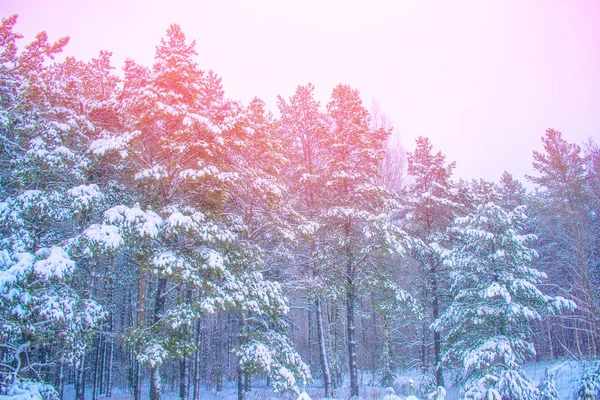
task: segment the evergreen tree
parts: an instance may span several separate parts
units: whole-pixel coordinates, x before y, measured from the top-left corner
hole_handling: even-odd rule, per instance
[[[546,368],[544,376],[538,386],[539,394],[539,400],[556,400],[560,398],[557,391],[555,385],[553,374],[549,372],[549,368]]]
[[[428,312],[422,322],[421,341],[421,360],[423,371],[428,370],[425,356],[427,348],[431,342],[427,340],[429,333],[429,325],[438,318],[443,310],[441,299],[447,291],[447,270],[443,264],[443,255],[448,245],[448,239],[445,231],[460,207],[455,198],[451,178],[455,163],[446,164],[445,155],[440,152],[433,154],[433,147],[427,138],[419,137],[416,142],[415,152],[408,153],[408,173],[413,181],[406,187],[407,207],[407,231],[416,239],[410,255],[418,262],[421,277],[418,297],[422,300],[422,308]],[[444,386],[441,359],[442,344],[440,332],[433,331],[434,373],[436,381],[435,386]]]
[[[526,218],[523,207],[518,207],[509,213],[493,203],[479,205],[476,211],[463,218],[456,218],[454,226],[450,230],[456,241],[453,251],[447,254],[445,263],[451,268],[452,283],[451,287],[452,303],[436,323],[434,328],[446,330],[447,347],[444,356],[445,362],[460,362],[463,366],[462,380],[464,397],[470,399],[481,399],[485,397],[535,399],[539,391],[526,379],[520,368],[527,358],[535,354],[529,322],[540,319],[543,311],[552,313],[574,308],[574,303],[563,298],[544,295],[537,287],[546,276],[530,266],[537,254],[528,245],[535,237],[521,233]]]
[[[77,68],[69,68],[70,60],[57,64],[45,64],[66,45],[68,39],[64,38],[51,45],[43,31],[20,53],[14,41],[22,36],[13,32],[16,15],[3,20],[0,26],[0,91],[3,103],[0,132],[1,149],[0,226],[1,237],[0,286],[0,355],[3,380],[0,384],[0,392],[19,390],[45,392],[48,397],[53,390],[22,379],[51,381],[53,368],[65,365],[75,367],[77,396],[81,397],[83,363],[92,338],[106,314],[100,305],[90,297],[93,293],[80,291],[76,277],[86,264],[78,259],[75,247],[80,232],[102,205],[104,196],[97,185],[89,183],[87,177],[90,160],[86,150],[96,128],[89,118],[89,108],[84,108],[80,94],[69,92],[69,81],[75,79]]]
[[[313,300],[316,317],[318,346],[325,393],[325,397],[333,397],[333,389],[331,361],[327,349],[327,334],[324,324],[323,292],[327,289],[325,284],[332,277],[322,276],[327,273],[318,260],[323,219],[324,208],[321,203],[324,193],[326,160],[325,141],[328,130],[325,116],[319,110],[319,104],[314,98],[314,87],[310,84],[297,88],[295,93],[287,103],[281,96],[278,103],[281,114],[279,124],[285,146],[288,150],[289,164],[286,175],[287,186],[290,194],[290,205],[297,216],[298,221],[295,235],[298,254],[295,262],[301,266],[296,273],[301,275],[293,278]],[[338,366],[334,364],[334,369],[339,370]]]
[[[192,59],[196,53],[177,25],[172,25],[157,49],[154,67],[148,70],[130,61],[126,63],[124,87],[120,109],[124,119],[125,133],[116,136],[109,132],[91,144],[92,151],[109,156],[117,151],[124,159],[126,173],[122,177],[125,186],[134,190],[129,203],[115,206],[105,213],[104,222],[88,229],[87,234],[91,241],[105,248],[122,247],[139,268],[136,327],[128,337],[139,362],[151,366],[151,399],[161,398],[160,367],[166,359],[179,358],[185,373],[186,361],[196,346],[192,335],[194,324],[203,315],[232,309],[241,314],[241,349],[264,335],[282,335],[285,331],[279,317],[287,311],[286,301],[278,284],[265,280],[260,271],[264,269],[263,254],[254,237],[260,211],[266,213],[280,195],[281,190],[265,176],[266,170],[253,165],[262,156],[249,154],[251,142],[269,131],[260,131],[260,104],[254,102],[247,112],[237,103],[224,98],[219,79],[212,72],[203,73]],[[288,378],[290,374],[304,381],[309,379],[303,364],[294,354],[289,342],[283,336],[272,346],[278,345],[279,352],[271,350],[289,370],[268,368],[268,372],[280,373],[283,382],[277,389],[294,390],[295,381]],[[147,300],[150,285],[155,289],[151,299]],[[246,362],[240,353],[240,369]],[[139,382],[136,386],[136,398],[140,395]],[[138,365],[137,382],[141,380]],[[254,202],[246,201],[253,195]],[[253,203],[257,208],[246,208]]]
[[[600,350],[600,322],[597,317],[600,313],[600,304],[596,295],[600,276],[597,267],[600,262],[600,258],[597,251],[600,238],[597,217],[599,211],[594,189],[597,178],[593,166],[593,161],[589,164],[585,161],[594,159],[583,155],[580,146],[566,141],[558,131],[549,128],[542,140],[545,152],[534,151],[533,167],[537,170],[538,176],[528,176],[529,180],[538,185],[540,189],[536,195],[535,204],[537,233],[541,242],[542,261],[553,278],[563,280],[568,279],[560,285],[579,305],[577,312],[578,318],[562,325],[571,326],[572,348],[579,357],[584,354],[597,355]]]
[[[331,130],[327,140],[327,174],[325,203],[328,209],[324,212],[327,240],[322,250],[322,255],[324,266],[338,272],[345,283],[347,344],[350,379],[350,397],[358,396],[356,317],[356,301],[362,284],[369,286],[374,284],[374,265],[376,252],[382,251],[394,254],[403,254],[406,235],[390,221],[391,212],[398,207],[392,195],[385,187],[378,185],[381,180],[381,165],[385,150],[384,144],[389,132],[384,130],[370,131],[369,126],[369,113],[362,105],[358,91],[344,85],[339,85],[334,89],[327,108],[331,123]]]
[[[512,210],[518,206],[525,205],[527,201],[527,194],[523,184],[509,173],[505,171],[501,177],[498,186],[498,191],[501,198],[498,204],[507,210]]]
[[[577,392],[577,400],[593,400],[597,399],[600,394],[600,366],[593,371],[586,373],[582,380],[579,388]]]

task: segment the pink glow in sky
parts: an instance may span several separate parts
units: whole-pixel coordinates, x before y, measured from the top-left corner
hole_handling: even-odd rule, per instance
[[[68,35],[72,38],[65,53],[87,61],[103,48],[114,53],[113,64],[120,69],[128,56],[145,65],[152,65],[155,47],[171,23],[179,23],[189,40],[195,39],[201,68],[214,70],[222,77],[226,96],[246,102],[255,96],[261,97],[274,112],[277,94],[290,97],[298,84],[314,83],[319,100],[325,104],[334,86],[341,82],[359,89],[367,107],[374,98],[392,121],[407,150],[413,150],[416,136],[428,136],[436,148],[446,153],[448,161],[456,160],[458,177],[497,180],[505,169],[521,179],[525,173],[531,173],[532,150],[541,150],[541,137],[548,127],[560,130],[567,140],[581,144],[591,137],[598,143],[600,136],[600,2],[590,0],[504,1],[326,1],[308,0],[202,1],[111,0],[97,1],[67,0],[1,0],[0,15],[20,14],[16,29],[30,39],[39,31],[46,30],[52,40]]]

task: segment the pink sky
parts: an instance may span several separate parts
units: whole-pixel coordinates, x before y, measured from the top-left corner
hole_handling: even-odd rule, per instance
[[[102,49],[113,51],[114,65],[120,69],[126,56],[151,66],[155,47],[171,22],[180,24],[189,39],[196,39],[199,65],[204,69],[213,69],[222,77],[227,96],[246,102],[255,96],[262,98],[273,111],[276,107],[276,95],[291,96],[297,85],[312,82],[324,106],[334,85],[343,82],[359,89],[368,108],[374,98],[392,121],[407,150],[413,150],[416,136],[428,136],[436,147],[458,163],[456,173],[459,177],[497,180],[505,169],[520,178],[531,171],[532,150],[542,148],[540,138],[549,126],[561,131],[567,140],[581,144],[591,137],[598,143],[600,136],[600,2],[590,0],[504,1],[328,1],[324,0],[208,1],[105,0],[101,1],[63,0],[1,0],[0,15],[20,14],[17,30],[30,39],[40,30],[46,30],[52,40],[67,35],[72,38],[65,53],[87,61]]]

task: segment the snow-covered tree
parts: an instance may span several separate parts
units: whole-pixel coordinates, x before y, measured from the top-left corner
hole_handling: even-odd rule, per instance
[[[89,228],[86,233],[89,240],[106,249],[118,248],[127,253],[139,270],[136,326],[129,337],[139,362],[151,366],[151,399],[160,398],[160,366],[167,359],[177,358],[183,360],[179,367],[186,373],[186,358],[192,354],[196,345],[192,335],[194,323],[204,315],[229,310],[241,313],[244,327],[259,321],[253,328],[242,332],[242,348],[265,335],[284,335],[279,318],[288,309],[278,284],[266,281],[260,271],[264,268],[263,253],[255,239],[273,215],[268,213],[281,195],[281,189],[268,173],[268,168],[277,168],[276,162],[264,161],[263,168],[256,164],[268,149],[269,131],[261,128],[262,111],[259,102],[253,102],[247,111],[238,103],[225,98],[219,79],[214,74],[201,71],[194,60],[194,43],[188,44],[178,25],[172,25],[157,48],[154,66],[150,71],[130,61],[126,63],[124,88],[120,108],[126,133],[107,132],[91,144],[91,151],[102,156],[120,155],[126,168],[121,178],[132,193],[127,204],[117,205],[104,213],[104,221]],[[308,379],[301,361],[294,359],[283,363],[300,382]],[[274,357],[292,358],[293,349],[281,336],[279,352],[271,350]],[[289,380],[278,389],[294,389]],[[155,287],[152,298],[148,299],[148,285]],[[136,398],[141,393],[137,383]]]
[[[545,269],[552,278],[562,281],[560,286],[578,304],[577,317],[569,321],[561,321],[561,325],[571,328],[569,336],[574,337],[571,346],[574,353],[580,356],[584,354],[597,355],[600,350],[600,323],[597,317],[600,313],[600,302],[597,295],[600,278],[597,267],[600,263],[600,258],[597,250],[600,244],[600,227],[598,223],[599,207],[597,193],[597,169],[594,169],[593,152],[583,154],[581,147],[564,139],[561,133],[549,128],[542,140],[544,152],[533,152],[533,166],[537,174],[527,178],[539,187],[532,210],[535,211],[536,232],[540,239],[540,250]]]
[[[540,382],[538,386],[539,394],[539,400],[558,400],[559,396],[558,392],[555,386],[554,377],[553,373],[549,372],[549,368],[546,368],[544,376]]]
[[[506,210],[511,210],[519,206],[526,204],[527,200],[527,193],[522,183],[516,179],[509,173],[505,171],[501,177],[498,186],[498,192],[501,199],[498,203]]]
[[[455,240],[454,249],[446,254],[445,264],[451,268],[452,283],[451,287],[452,303],[433,327],[438,330],[445,329],[446,347],[444,362],[462,364],[463,393],[466,399],[503,398],[535,399],[539,391],[527,379],[520,368],[527,358],[535,354],[529,322],[540,319],[543,312],[556,313],[564,309],[574,309],[574,303],[563,298],[544,295],[537,286],[546,278],[545,274],[530,266],[537,254],[529,245],[535,236],[522,234],[523,225],[526,219],[523,206],[509,212],[491,202],[477,207],[476,211],[465,217],[457,218],[450,230]]]
[[[347,343],[351,396],[358,396],[356,317],[356,299],[362,287],[375,286],[375,275],[370,273],[375,270],[376,260],[373,256],[379,252],[403,254],[407,236],[391,220],[391,211],[397,209],[397,203],[392,195],[385,187],[378,184],[381,180],[381,166],[385,150],[384,144],[390,132],[382,129],[371,132],[369,125],[369,114],[362,104],[358,91],[345,85],[338,85],[333,91],[327,109],[331,124],[331,129],[327,138],[327,174],[324,218],[326,242],[321,251],[322,264],[337,273],[345,285]]]
[[[65,71],[68,61],[58,64],[47,63],[68,43],[66,37],[53,44],[48,42],[47,36],[43,31],[21,52],[16,46],[16,39],[22,37],[13,31],[17,16],[10,16],[0,24],[0,89],[2,105],[0,113],[0,245],[1,249],[0,274],[0,366],[3,378],[0,391],[28,388],[43,388],[35,383],[19,383],[20,379],[49,380],[51,368],[57,365],[69,365],[81,370],[88,346],[100,323],[107,316],[101,306],[79,290],[76,276],[81,265],[73,251],[76,240],[88,217],[96,213],[103,196],[97,185],[89,184],[87,176],[90,159],[85,150],[96,129],[76,95],[70,97],[66,85],[75,73]],[[81,388],[81,377],[76,373],[77,389]]]
[[[314,98],[314,87],[309,84],[305,86],[299,86],[288,102],[280,96],[278,104],[281,114],[279,127],[289,160],[285,173],[287,187],[290,194],[288,203],[297,219],[294,244],[295,262],[298,266],[294,285],[303,287],[302,289],[314,303],[319,354],[324,385],[325,397],[333,397],[332,369],[336,370],[336,375],[340,375],[339,366],[335,361],[333,367],[327,348],[327,333],[324,323],[323,311],[324,296],[330,276],[326,276],[327,270],[323,268],[318,259],[323,221],[324,208],[322,203],[326,178],[325,174],[327,163],[325,147],[325,141],[328,130],[326,117],[319,109],[319,103]],[[336,354],[332,356],[337,360]]]
[[[413,294],[422,300],[422,308],[426,311],[422,321],[421,340],[421,361],[423,370],[427,371],[428,367],[425,355],[431,343],[429,325],[439,317],[444,307],[441,301],[448,289],[447,269],[443,264],[443,255],[448,245],[447,229],[460,207],[455,198],[451,178],[455,163],[446,163],[446,156],[441,152],[433,153],[433,147],[428,138],[418,137],[414,152],[408,153],[408,173],[411,180],[404,191],[407,211],[406,226],[407,231],[415,240],[410,253],[419,266],[420,277],[418,287],[419,293]],[[444,386],[441,362],[442,342],[440,332],[433,331],[433,371],[436,381],[435,386]]]

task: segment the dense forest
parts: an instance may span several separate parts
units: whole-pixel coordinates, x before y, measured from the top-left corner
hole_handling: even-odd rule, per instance
[[[70,57],[54,62],[69,40],[50,42],[43,31],[29,45],[18,47],[17,16],[10,16],[0,26],[0,398],[62,398],[66,386],[74,385],[76,399],[108,397],[119,387],[136,399],[161,399],[167,389],[184,399],[198,400],[202,386],[218,392],[230,382],[236,382],[238,399],[244,399],[254,383],[262,380],[276,392],[299,395],[310,382],[318,382],[322,397],[333,398],[344,385],[357,398],[364,383],[391,387],[399,370],[418,369],[422,377],[414,395],[440,399],[451,378],[466,399],[550,399],[551,376],[538,388],[523,374],[522,365],[530,360],[594,360],[600,358],[600,147],[593,141],[580,145],[566,141],[560,132],[548,128],[531,157],[536,174],[527,178],[534,191],[506,172],[495,182],[455,179],[453,163],[424,136],[408,154],[391,136],[392,128],[381,112],[364,106],[357,89],[339,84],[324,107],[316,101],[312,84],[300,85],[290,97],[279,96],[276,115],[258,98],[246,104],[226,98],[218,75],[198,68],[194,46],[174,24],[156,47],[154,65],[147,67],[127,59],[123,72],[117,73],[106,50],[87,63]],[[581,398],[593,398],[600,389],[600,369],[582,381]]]

